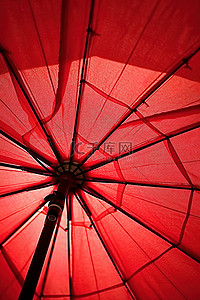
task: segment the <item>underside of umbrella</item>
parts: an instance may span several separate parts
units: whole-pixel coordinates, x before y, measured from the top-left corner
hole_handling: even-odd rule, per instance
[[[8,0],[0,2],[0,187],[0,299],[7,300],[24,299],[32,299],[32,295],[22,294],[35,284],[33,299],[87,299],[91,300],[124,299],[200,299],[200,291],[200,118],[200,0],[141,0],[62,0],[24,0],[18,1]]]

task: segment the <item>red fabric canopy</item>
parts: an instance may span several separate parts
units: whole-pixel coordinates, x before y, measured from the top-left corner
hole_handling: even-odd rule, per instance
[[[200,42],[200,0],[161,0],[157,1],[139,0],[84,0],[76,1],[46,0],[6,1],[0,2],[0,169],[0,233],[0,299],[13,300],[18,298],[47,213],[47,205],[43,198],[57,188],[59,175],[63,169],[75,175],[77,186],[70,191],[71,219],[65,208],[60,222],[55,231],[35,294],[34,299],[87,299],[91,300],[124,299],[200,299],[200,293],[200,184]]]

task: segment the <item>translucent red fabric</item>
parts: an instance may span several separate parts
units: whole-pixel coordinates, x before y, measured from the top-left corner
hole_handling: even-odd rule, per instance
[[[200,90],[200,0],[160,0],[156,1],[140,0],[82,0],[78,1],[30,0],[14,1],[8,0],[0,2],[0,186],[0,299],[11,300],[18,299],[47,213],[47,204],[44,200],[45,196],[56,190],[62,166],[76,178],[78,186],[71,188],[69,197],[71,205],[70,210],[65,208],[60,222],[55,230],[35,294],[33,299],[87,299],[91,300],[124,299],[200,299],[200,291]]]

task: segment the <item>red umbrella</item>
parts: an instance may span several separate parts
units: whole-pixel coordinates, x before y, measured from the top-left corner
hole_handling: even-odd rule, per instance
[[[49,0],[9,1],[1,1],[0,70],[0,130],[1,136],[0,165],[1,169],[0,216],[1,247],[0,260],[0,299],[7,299],[85,299],[200,299],[200,242],[199,237],[200,221],[199,198],[200,120],[200,58],[199,37],[200,2],[196,0],[125,1],[107,0],[58,1]]]

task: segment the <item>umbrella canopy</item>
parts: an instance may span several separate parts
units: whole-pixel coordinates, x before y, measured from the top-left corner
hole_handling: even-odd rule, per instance
[[[193,300],[200,298],[200,188],[200,50],[200,4],[199,0],[142,0],[82,0],[78,1],[44,0],[1,1],[0,18],[1,29],[0,40],[0,166],[1,170],[0,213],[0,299],[18,300],[48,210],[47,205],[49,197],[59,184],[61,176],[67,173],[69,180],[69,190],[62,216],[57,223],[35,293],[34,299],[189,299]]]

